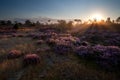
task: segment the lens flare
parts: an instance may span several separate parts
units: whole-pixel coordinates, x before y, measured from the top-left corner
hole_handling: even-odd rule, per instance
[[[95,20],[100,21],[104,18],[103,17],[102,15],[97,13],[98,14],[94,14],[91,16],[91,20]]]

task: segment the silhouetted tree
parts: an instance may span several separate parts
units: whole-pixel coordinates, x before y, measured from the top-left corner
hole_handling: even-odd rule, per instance
[[[8,25],[12,25],[12,23],[9,19],[6,23]]]
[[[18,30],[19,28],[19,24],[17,23],[15,23],[13,27],[13,29]]]
[[[0,19],[0,23],[1,25],[1,21]]]
[[[31,26],[36,26],[36,23],[32,23]]]
[[[106,21],[107,23],[111,23],[111,18],[109,16]]]
[[[95,17],[94,20],[95,24],[97,21],[97,19]]]
[[[100,21],[103,23],[106,21],[102,20]]]
[[[32,25],[32,22],[30,20],[26,20],[25,23],[25,25],[30,26]]]
[[[40,25],[40,22],[38,21],[37,20],[36,25]]]
[[[14,21],[15,24],[19,22],[15,21]]]
[[[58,27],[60,31],[65,31],[67,27],[66,26],[67,24],[65,20],[58,20]]]
[[[82,23],[82,20],[80,19],[74,19],[74,21],[76,21],[78,23]]]
[[[112,23],[115,23],[115,20],[112,20]]]
[[[5,20],[1,20],[0,24],[2,25],[6,25],[6,21]]]
[[[73,25],[73,21],[69,21],[67,25],[68,30],[69,29],[72,29]]]
[[[62,27],[62,26],[66,26],[66,21],[64,20],[58,20],[59,25]]]
[[[18,25],[20,26],[24,25],[23,24],[19,22]]]
[[[92,23],[92,20],[91,19],[87,20],[91,23]]]
[[[48,22],[51,22],[51,20],[48,20]]]
[[[120,18],[119,16],[116,20],[117,23],[120,23]]]

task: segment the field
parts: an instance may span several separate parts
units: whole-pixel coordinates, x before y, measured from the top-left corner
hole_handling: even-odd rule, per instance
[[[97,24],[82,24],[71,29],[68,29],[64,31],[55,27],[52,27],[48,25],[41,28],[26,28],[15,30],[7,30],[1,29],[0,32],[0,80],[119,80],[120,78],[120,25],[118,24],[99,24],[95,23]]]

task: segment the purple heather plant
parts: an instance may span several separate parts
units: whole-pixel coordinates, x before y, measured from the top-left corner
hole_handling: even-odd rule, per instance
[[[36,54],[28,54],[24,56],[23,63],[24,66],[30,65],[34,65],[40,63],[40,57]]]
[[[17,50],[12,50],[8,53],[7,58],[10,59],[17,58],[21,56],[22,55],[21,51]]]
[[[80,56],[86,59],[93,60],[99,65],[106,67],[104,68],[116,67],[120,66],[120,48],[116,46],[107,46],[97,45],[95,46],[82,46],[76,47],[75,53]]]

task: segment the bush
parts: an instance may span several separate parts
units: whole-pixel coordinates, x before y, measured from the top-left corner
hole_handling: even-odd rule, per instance
[[[34,65],[40,63],[40,57],[36,54],[28,54],[24,56],[23,63],[24,66],[30,65]]]
[[[14,30],[15,28],[15,30],[19,29],[19,26],[17,22],[13,27]]]
[[[42,41],[44,40],[39,40],[35,43],[39,45],[40,45],[46,42]]]
[[[111,69],[118,68],[120,67],[120,48],[116,46],[107,46],[98,45],[94,46],[90,46],[92,47],[88,46],[80,46],[76,48],[75,53],[79,56],[85,59],[93,60],[99,65],[107,69]]]
[[[8,59],[17,58],[21,56],[22,55],[21,51],[17,50],[11,50],[8,54],[8,56],[7,54]]]

